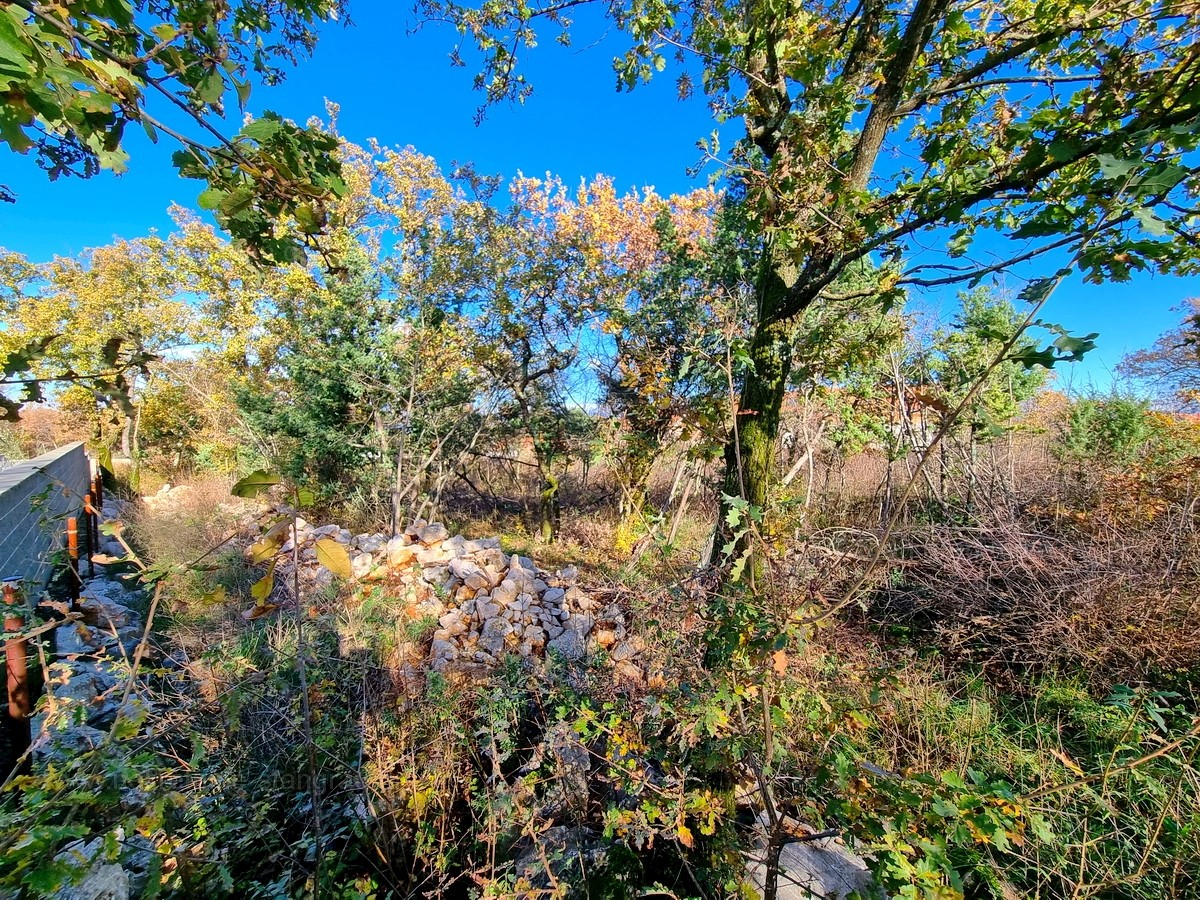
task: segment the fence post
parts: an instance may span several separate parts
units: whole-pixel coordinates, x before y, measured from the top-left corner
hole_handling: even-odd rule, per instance
[[[7,639],[5,650],[7,677],[7,704],[6,729],[10,737],[9,748],[12,754],[10,765],[15,763],[27,750],[31,742],[31,725],[32,705],[29,688],[27,665],[28,641],[23,637]],[[4,629],[10,633],[22,633],[25,627],[25,615],[20,603],[20,577],[10,577],[3,580],[3,598],[5,606]]]
[[[84,497],[85,526],[87,543],[87,556],[89,577],[95,577],[93,558],[98,551],[98,529],[93,501],[93,493],[89,492]]]
[[[67,539],[68,561],[70,573],[69,582],[69,590],[73,610],[76,606],[80,595],[81,578],[80,574],[77,517],[73,516],[67,519],[67,527],[66,531]]]

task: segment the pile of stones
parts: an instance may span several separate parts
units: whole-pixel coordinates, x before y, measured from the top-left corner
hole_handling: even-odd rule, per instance
[[[319,588],[332,582],[335,575],[319,561],[316,543],[328,538],[344,546],[355,578],[362,583],[385,583],[406,599],[416,617],[437,619],[426,661],[433,671],[473,665],[495,666],[509,653],[534,661],[552,655],[572,663],[603,650],[619,678],[641,682],[645,673],[639,659],[645,648],[640,639],[629,634],[625,614],[618,604],[604,601],[580,587],[574,566],[549,574],[527,557],[504,554],[496,537],[472,540],[451,533],[441,524],[419,520],[391,539],[381,533],[355,535],[335,524],[315,527],[298,517],[294,531],[278,551],[276,567],[283,583],[289,583],[294,548],[299,561],[301,585]]]

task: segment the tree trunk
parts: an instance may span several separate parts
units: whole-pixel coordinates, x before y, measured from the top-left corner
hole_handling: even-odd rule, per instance
[[[129,440],[129,445],[126,451],[131,461],[130,476],[129,482],[131,490],[136,494],[140,492],[141,455],[140,448],[140,425],[142,406],[138,405],[135,415],[131,421],[132,427],[127,430],[126,434]]]
[[[547,467],[542,472],[542,486],[539,509],[540,519],[540,534],[543,541],[549,543],[554,541],[558,529],[559,519],[558,481]]]
[[[401,443],[396,452],[393,483],[391,493],[391,536],[395,537],[399,534],[402,521],[404,461],[404,454],[403,437]]]
[[[749,351],[753,365],[744,375],[740,399],[725,447],[725,472],[722,489],[725,496],[745,498],[754,506],[765,509],[776,466],[776,445],[782,404],[791,367],[792,329],[789,322],[780,320],[777,315],[784,301],[788,286],[778,266],[765,266],[759,280],[761,284],[758,318]],[[710,563],[720,564],[723,548],[734,535],[727,519],[731,506],[723,497]],[[735,556],[741,555],[750,545],[748,535],[742,535],[735,548]]]
[[[652,460],[635,452],[623,455],[621,470],[617,475],[620,481],[621,495],[618,503],[622,533],[633,534],[644,526],[649,479],[652,467]]]

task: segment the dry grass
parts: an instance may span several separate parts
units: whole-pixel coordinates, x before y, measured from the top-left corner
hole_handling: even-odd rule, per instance
[[[880,622],[910,626],[926,634],[951,658],[969,661],[990,670],[1087,672],[1100,687],[1116,681],[1139,682],[1156,673],[1187,669],[1200,663],[1200,633],[1193,627],[1200,610],[1200,546],[1162,529],[1107,525],[1099,528],[1063,527],[1032,517],[1013,517],[972,525],[938,525],[908,529],[897,538],[897,555],[905,564],[890,584],[882,586],[873,599],[871,615]]]

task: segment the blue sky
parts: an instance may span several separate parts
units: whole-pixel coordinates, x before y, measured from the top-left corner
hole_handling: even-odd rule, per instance
[[[699,160],[696,140],[709,136],[714,126],[702,97],[678,102],[670,73],[630,93],[616,93],[611,59],[621,46],[621,36],[583,27],[571,48],[560,47],[547,33],[525,69],[536,91],[525,106],[494,108],[480,127],[472,121],[481,96],[471,89],[472,68],[451,68],[448,55],[457,35],[435,26],[407,35],[413,23],[406,5],[360,0],[352,5],[353,26],[328,26],[313,58],[305,61],[278,88],[257,87],[250,104],[254,110],[270,108],[299,121],[323,112],[326,97],[340,104],[339,130],[356,143],[375,137],[387,145],[412,145],[443,163],[473,161],[480,172],[505,174],[554,172],[570,183],[602,173],[615,177],[619,189],[652,185],[661,193],[684,191],[695,185],[685,171]],[[133,237],[171,227],[166,211],[171,202],[193,207],[201,184],[177,178],[168,158],[175,148],[167,139],[156,146],[131,129],[131,170],[119,178],[106,173],[89,181],[65,180],[50,184],[32,160],[3,151],[0,179],[20,196],[16,206],[0,206],[0,245],[40,260],[74,254],[118,236]],[[1127,284],[1085,285],[1076,277],[1061,286],[1044,315],[1076,332],[1100,331],[1099,349],[1082,364],[1065,370],[1059,380],[1107,386],[1112,369],[1126,352],[1147,345],[1177,321],[1170,309],[1200,290],[1190,279],[1143,277]],[[921,298],[922,304],[946,309],[953,294]],[[736,122],[726,132],[736,136]]]

